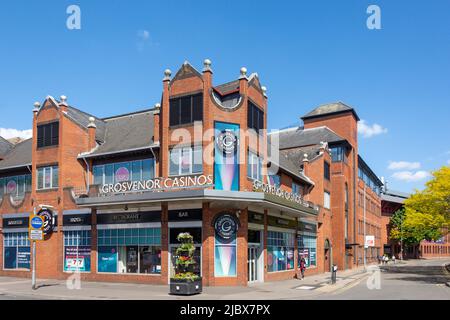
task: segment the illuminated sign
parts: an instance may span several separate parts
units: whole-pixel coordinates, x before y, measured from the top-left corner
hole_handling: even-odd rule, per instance
[[[127,181],[114,184],[105,184],[100,189],[101,194],[127,193],[131,192],[162,191],[176,189],[203,187],[208,187],[213,186],[213,175],[200,175],[198,176],[186,176],[166,178],[158,178],[142,181]]]

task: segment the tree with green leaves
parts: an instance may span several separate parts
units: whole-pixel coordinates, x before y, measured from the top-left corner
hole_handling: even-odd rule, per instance
[[[448,231],[448,227],[450,224],[450,167],[443,166],[440,170],[433,172],[433,178],[426,183],[426,188],[422,191],[417,190],[410,198],[406,200],[403,208],[395,212],[391,218],[390,224],[391,228],[390,234],[390,238],[398,241],[402,240],[403,244],[408,247],[419,245],[422,240],[435,241],[442,237],[444,231]]]

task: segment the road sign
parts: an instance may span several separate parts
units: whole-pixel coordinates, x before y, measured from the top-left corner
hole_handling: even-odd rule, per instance
[[[39,229],[40,230],[34,229],[30,229],[29,236],[30,240],[35,241],[39,241],[43,240],[43,231]]]
[[[42,241],[44,238],[44,234],[43,230],[44,226],[44,218],[40,216],[31,215],[29,219],[29,240],[32,241]]]
[[[41,230],[44,224],[42,217],[38,216],[33,216],[30,220],[30,228],[35,229]]]
[[[370,247],[374,247],[375,245],[375,236],[371,235],[367,235],[365,241],[365,246],[366,248]]]

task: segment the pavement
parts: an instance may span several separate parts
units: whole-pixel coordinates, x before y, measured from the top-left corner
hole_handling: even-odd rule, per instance
[[[375,273],[366,271],[362,268],[338,272],[336,285],[331,284],[331,277],[330,273],[306,277],[303,281],[295,279],[282,281],[251,284],[247,287],[203,287],[203,294],[187,297],[168,295],[169,286],[163,285],[132,284],[83,281],[79,283],[75,281],[49,280],[38,279],[38,290],[31,290],[31,279],[0,277],[0,300],[141,300],[305,300],[328,299],[358,299],[364,297],[368,291],[365,279],[369,278]],[[444,288],[449,290],[448,297],[444,291],[443,298],[450,299],[450,288],[445,287],[445,283],[450,281],[450,276],[443,266],[443,261],[426,263],[422,262],[399,262],[395,265],[381,266],[382,278],[388,275],[394,277],[400,275],[406,277],[417,270],[427,273],[434,270],[435,281],[441,281]],[[383,279],[383,286],[390,288],[389,279]],[[424,277],[433,277],[433,275],[427,275]],[[450,258],[446,263],[450,265]],[[393,291],[389,289],[384,293]],[[393,294],[394,298],[399,295]],[[381,270],[377,268],[373,270]]]

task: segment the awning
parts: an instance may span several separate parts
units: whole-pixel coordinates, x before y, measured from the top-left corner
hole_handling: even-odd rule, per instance
[[[198,189],[196,190],[186,190],[174,192],[150,192],[132,193],[104,196],[81,198],[76,199],[77,205],[81,207],[99,208],[118,205],[149,204],[155,204],[165,202],[181,202],[198,201],[216,203],[222,203],[230,208],[240,208],[248,206],[250,204],[259,204],[267,209],[280,210],[285,214],[293,217],[302,218],[310,218],[312,221],[317,219],[318,209],[310,205],[295,202],[270,194],[259,192],[228,191],[204,189]]]

